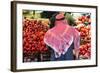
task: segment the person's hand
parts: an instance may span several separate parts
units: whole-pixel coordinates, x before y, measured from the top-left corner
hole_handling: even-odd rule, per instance
[[[80,59],[79,58],[79,49],[74,49],[73,51],[73,55],[74,55],[76,60]]]

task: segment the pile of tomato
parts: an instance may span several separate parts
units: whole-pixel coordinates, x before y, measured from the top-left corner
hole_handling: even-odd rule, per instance
[[[80,59],[89,59],[91,56],[91,44],[89,43],[85,43],[87,44],[84,44],[80,46],[80,50],[79,55],[80,53]]]
[[[42,21],[43,20],[35,20],[31,19],[33,20],[25,19],[23,22],[23,49],[24,57],[32,56],[38,53],[40,53],[48,51],[48,50],[45,43],[44,43],[43,39],[45,34],[49,27],[43,24]]]
[[[81,16],[83,17],[79,17],[78,20],[80,23],[76,25],[78,26],[76,28],[80,33],[81,40],[79,41],[81,41],[80,45],[81,43],[80,47],[80,50],[79,55],[80,59],[87,59],[91,58],[91,21],[90,16]]]

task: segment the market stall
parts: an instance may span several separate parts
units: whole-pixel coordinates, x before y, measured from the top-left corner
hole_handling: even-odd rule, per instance
[[[27,10],[25,11],[24,9],[23,14],[23,51],[24,49],[23,54],[23,62],[27,62],[40,61],[38,62],[43,61],[50,61],[50,54],[51,54],[49,50],[46,46],[46,45],[43,40],[45,34],[48,30],[50,26],[49,27],[50,22],[49,19],[50,19],[49,17],[45,17],[43,16],[44,12],[40,11],[27,11]],[[66,13],[66,18],[71,26],[75,28],[80,32],[81,40],[80,40],[81,42],[79,55],[79,59],[90,59],[91,57],[91,18],[89,13]],[[47,14],[48,16],[48,11]]]

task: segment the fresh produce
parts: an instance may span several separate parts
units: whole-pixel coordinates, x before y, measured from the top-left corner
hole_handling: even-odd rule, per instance
[[[81,36],[80,42],[81,40],[80,45],[81,43],[79,50],[80,48],[79,57],[81,59],[87,59],[91,58],[91,22],[89,14],[88,16],[82,16],[78,18],[76,24],[77,24],[76,28],[80,33],[80,38]]]
[[[91,56],[91,44],[89,43],[85,44],[80,46],[80,50],[79,55],[80,53],[80,58],[89,59]]]
[[[76,28],[80,33],[81,38],[85,39],[86,37],[90,36],[90,25],[87,25],[87,26],[80,24],[83,25]]]
[[[86,25],[91,24],[91,22],[90,15],[84,15],[86,16],[82,16],[78,18],[78,21],[82,21],[81,22]]]
[[[24,56],[28,57],[26,56],[31,56],[32,54],[32,56],[38,53],[42,53],[48,51],[48,48],[47,50],[46,45],[43,40],[45,34],[48,29],[48,26],[47,26],[41,23],[43,22],[40,20],[33,20],[25,19],[23,22],[23,47],[24,53],[23,51],[24,55]]]

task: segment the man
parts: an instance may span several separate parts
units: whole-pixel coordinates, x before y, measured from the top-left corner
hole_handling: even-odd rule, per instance
[[[51,25],[54,25],[50,28],[52,29],[49,29],[46,33],[44,37],[44,41],[47,45],[48,47],[52,49],[51,57],[51,61],[64,60],[71,60],[78,59],[79,50],[80,42],[80,36],[78,31],[72,27],[68,25],[67,20],[65,18],[64,13],[61,12],[52,17],[55,18],[52,24],[51,22]],[[75,59],[74,57],[75,55]]]

